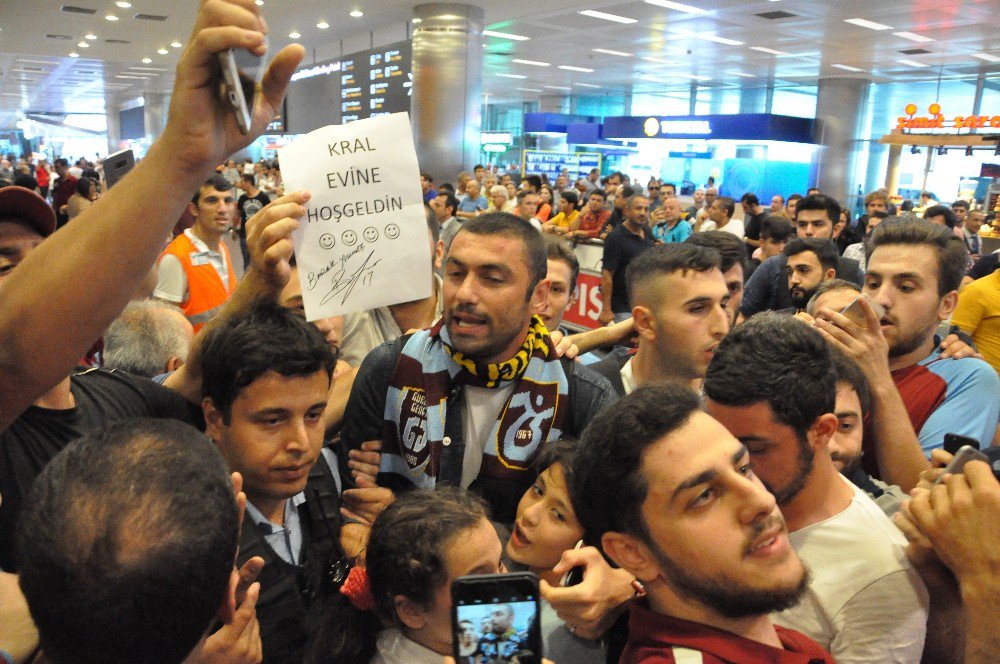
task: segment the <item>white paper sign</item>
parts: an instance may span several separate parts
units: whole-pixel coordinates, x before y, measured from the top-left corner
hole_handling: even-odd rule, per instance
[[[286,192],[304,188],[312,194],[299,230],[292,236],[307,320],[314,320],[429,297],[432,291],[431,257],[418,164],[407,113],[397,113],[335,126],[328,126],[309,133],[278,151]]]

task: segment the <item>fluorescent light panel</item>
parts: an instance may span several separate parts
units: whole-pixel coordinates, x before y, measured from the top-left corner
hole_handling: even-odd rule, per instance
[[[550,63],[530,60],[520,59],[512,59],[511,62],[526,65],[542,67],[546,67],[550,66]]]
[[[891,30],[892,26],[887,25],[859,18],[853,18],[851,19],[845,19],[845,22],[862,27],[877,31]]]
[[[557,67],[563,70],[570,71],[586,73],[593,73],[594,69],[572,66],[561,65]]]
[[[580,87],[598,89],[602,87],[599,85],[578,82],[573,84],[577,86]]]
[[[524,75],[502,73],[498,73],[497,76],[502,77],[516,79],[525,79],[528,77]]]
[[[832,67],[851,72],[860,72],[864,70],[858,68],[842,64],[833,64]]]
[[[913,60],[905,59],[899,59],[898,62],[905,65],[918,68],[923,68],[931,66],[925,63],[918,62]]]
[[[529,37],[496,31],[484,30],[482,35],[487,36],[501,38],[516,41],[526,41],[530,39]]]
[[[756,75],[740,72],[728,72],[732,75],[745,78],[752,78],[756,77]]]
[[[624,24],[632,24],[638,22],[636,19],[629,18],[613,14],[592,10],[583,10],[578,12],[579,14],[590,17],[609,21]]]
[[[708,13],[707,10],[702,9],[692,6],[668,0],[645,0],[645,3],[690,14],[703,14]]]
[[[514,88],[519,91],[530,92],[540,92],[544,91],[542,89],[532,88],[525,88],[517,87],[519,88]]]
[[[697,38],[704,40],[726,45],[737,46],[743,45],[745,42],[725,38],[710,34],[699,34]]]
[[[617,56],[622,57],[631,57],[634,55],[631,53],[623,52],[614,50],[598,48],[595,48],[591,51],[604,54]]]
[[[914,33],[905,31],[898,31],[891,34],[918,43],[924,43],[933,42],[934,39]]]
[[[1000,62],[1000,57],[990,54],[982,52],[970,54],[974,57],[992,63]]]
[[[565,91],[569,91],[572,89],[571,87],[561,86],[545,85],[544,88],[549,89]]]
[[[790,55],[786,52],[759,46],[754,46],[749,48],[756,51],[770,54],[778,56]]]

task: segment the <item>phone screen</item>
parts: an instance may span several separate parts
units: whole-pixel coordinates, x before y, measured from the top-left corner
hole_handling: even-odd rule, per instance
[[[519,575],[490,575],[491,581],[461,584],[462,579],[457,580],[453,592],[454,609],[455,653],[457,664],[476,662],[483,664],[504,663],[541,664],[541,647],[537,579],[533,588],[517,581]],[[503,581],[504,576],[513,577],[508,584]]]

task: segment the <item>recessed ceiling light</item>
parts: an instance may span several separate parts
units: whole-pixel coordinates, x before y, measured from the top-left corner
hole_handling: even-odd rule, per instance
[[[512,59],[511,62],[521,64],[542,67],[546,67],[550,66],[550,63],[546,62],[537,61],[521,59]]]
[[[709,41],[726,45],[736,46],[743,45],[744,42],[739,41],[716,36],[712,34],[699,34],[698,38]]]
[[[887,25],[859,18],[853,18],[851,19],[845,19],[845,22],[862,27],[878,31],[891,30],[892,26]]]
[[[89,48],[90,44],[86,41],[82,41],[78,43],[78,47],[85,48]]]
[[[859,68],[854,67],[842,64],[833,64],[832,67],[851,72],[862,72],[863,70]]]
[[[105,15],[105,19],[109,21],[118,21],[119,19],[120,18],[115,15],[111,14]]]
[[[159,48],[161,49],[158,49],[157,53],[161,55],[166,55],[170,52],[168,50],[164,48]]]
[[[970,54],[974,57],[992,63],[1000,62],[1000,57],[990,54],[982,52]]]
[[[325,21],[322,21],[318,23],[317,22],[316,27],[324,30],[330,28],[329,24]]]
[[[364,13],[362,11],[358,10],[354,10],[349,13],[350,17],[358,18],[363,17]]]
[[[79,54],[75,52],[72,52],[68,54],[70,58],[71,57],[75,58],[79,57]]]
[[[411,20],[411,23],[416,24],[418,24],[422,22],[422,19],[416,17]]]
[[[924,43],[933,42],[934,39],[914,33],[905,31],[898,31],[891,34],[912,41],[919,43]]]
[[[141,61],[142,63],[147,64],[152,63],[152,59],[147,57],[145,57],[141,59]]]
[[[97,35],[91,33],[87,33],[89,34],[85,35],[85,39],[90,40],[95,40],[97,39]]]
[[[519,88],[514,88],[519,91],[530,92],[542,92],[542,89],[530,88],[525,88],[517,87]]]
[[[648,4],[658,6],[690,14],[701,14],[708,13],[707,10],[702,9],[688,5],[668,0],[644,0]]]
[[[577,86],[581,87],[597,89],[601,88],[601,86],[593,84],[579,82],[573,84]]]
[[[116,2],[116,6],[120,8],[127,9],[132,7],[131,3],[125,0],[120,0]]]
[[[559,86],[545,85],[544,88],[558,90],[567,91],[569,91],[573,88],[564,86]]]
[[[557,68],[564,70],[577,72],[590,73],[594,72],[594,69],[572,66],[568,66],[562,65]]]
[[[288,34],[291,39],[299,39],[301,36],[300,32],[294,31]]]
[[[604,54],[617,56],[622,57],[631,57],[634,55],[631,53],[618,51],[614,50],[598,48],[594,48],[592,51]]]
[[[174,41],[172,42],[171,42],[170,46],[174,48],[181,48],[182,44],[178,41]]]
[[[919,62],[912,60],[906,59],[902,59],[897,61],[900,63],[909,66],[919,68],[929,67],[931,65],[924,63]]]
[[[526,79],[527,77],[526,75],[522,75],[505,73],[498,73],[497,76],[506,78],[519,79]]]
[[[630,24],[638,22],[636,19],[629,18],[613,14],[592,10],[583,10],[578,12],[579,14],[590,17],[609,21],[624,24]]]
[[[771,49],[766,47],[754,46],[749,48],[756,51],[770,54],[778,56],[789,55],[787,52]]]
[[[484,30],[482,35],[506,39],[516,41],[526,41],[530,39],[529,37],[496,31]]]

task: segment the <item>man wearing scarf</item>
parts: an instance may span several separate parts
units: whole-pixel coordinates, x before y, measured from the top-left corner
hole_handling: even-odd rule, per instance
[[[454,238],[444,270],[444,316],[432,327],[378,347],[361,364],[345,413],[342,439],[344,454],[370,440],[383,441],[378,483],[395,491],[451,485],[477,490],[489,503],[496,521],[512,523],[519,498],[535,478],[530,468],[544,444],[564,436],[577,436],[597,411],[617,399],[608,381],[579,364],[557,358],[547,330],[537,314],[548,296],[546,249],[541,234],[507,213],[491,213],[467,221]]]

